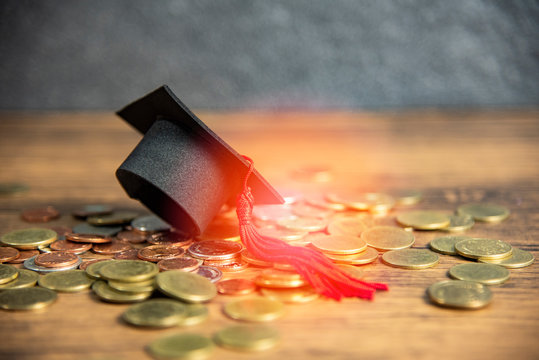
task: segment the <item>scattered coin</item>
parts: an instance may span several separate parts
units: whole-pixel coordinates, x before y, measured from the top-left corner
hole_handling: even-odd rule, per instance
[[[252,293],[256,290],[256,285],[252,280],[240,278],[230,279],[221,281],[216,284],[218,293],[225,295],[244,295]]]
[[[74,263],[70,265],[66,266],[56,267],[50,267],[40,266],[36,265],[34,259],[35,261],[36,256],[34,257],[28,258],[28,259],[24,261],[23,265],[26,269],[38,272],[43,274],[51,272],[63,271],[76,269],[82,262],[80,258]]]
[[[38,284],[42,287],[61,292],[79,292],[90,288],[94,280],[88,277],[85,271],[81,270],[71,270],[67,271],[49,273],[39,278]]]
[[[500,205],[490,204],[476,203],[471,204],[466,204],[461,206],[457,209],[457,213],[461,215],[468,215],[472,217],[477,221],[490,222],[500,222],[504,220],[509,216],[510,212],[506,207]]]
[[[52,206],[48,206],[43,208],[29,209],[22,212],[21,216],[24,221],[29,222],[47,222],[56,219],[60,217],[60,212]]]
[[[223,275],[222,271],[214,267],[201,265],[197,270],[196,273],[201,276],[205,277],[213,283],[215,283],[221,279]]]
[[[292,206],[292,212],[295,217],[310,218],[326,219],[332,215],[334,211],[330,209],[322,209],[318,207],[313,206],[306,203],[297,203]],[[283,221],[286,219],[280,219],[276,221]]]
[[[310,302],[315,300],[319,298],[320,294],[316,290],[310,286],[301,286],[303,287],[289,288],[260,288],[260,291],[263,296],[273,300],[279,301],[285,303],[292,303],[297,304]]]
[[[295,218],[293,219],[286,219],[278,221],[277,223],[279,226],[289,230],[296,231],[303,231],[310,232],[321,231],[325,229],[327,225],[326,221],[321,219],[313,218]]]
[[[406,227],[411,227],[415,229],[422,230],[434,230],[441,229],[447,227],[450,223],[451,219],[449,215],[445,213],[437,211],[423,210],[417,210],[415,211],[411,211],[400,214],[397,217],[397,221],[402,225]]]
[[[152,233],[168,231],[172,228],[170,225],[155,215],[146,215],[148,216],[143,216],[135,218],[131,221],[131,225],[135,231],[146,233]]]
[[[87,268],[87,272],[91,268],[98,267],[100,276],[105,279],[110,280],[114,280],[126,282],[138,282],[150,279],[157,275],[159,271],[159,269],[156,264],[147,261],[131,260],[114,260],[103,264],[99,263],[94,264]]]
[[[306,283],[302,276],[296,272],[292,271],[281,270],[273,268],[269,268],[263,270],[255,279],[255,284],[261,287],[280,288],[292,288],[301,287],[306,285]]]
[[[501,284],[508,280],[510,275],[509,270],[502,266],[493,264],[479,263],[468,263],[464,264],[459,264],[454,266],[449,269],[449,275],[453,278],[459,280],[465,280],[478,282],[487,285],[492,285]]]
[[[470,239],[472,238],[468,236],[455,236],[449,235],[451,236],[444,236],[433,239],[429,244],[429,246],[432,250],[442,254],[453,255],[458,255],[455,248],[455,244],[459,241]]]
[[[275,320],[284,314],[284,306],[281,302],[267,298],[259,297],[254,297],[252,298],[239,299],[225,304],[224,309],[224,313],[231,318],[237,320],[253,322],[262,322]]]
[[[107,282],[110,287],[116,290],[123,292],[137,293],[148,292],[153,292],[155,289],[155,279],[150,279],[138,282],[125,282],[110,280]]]
[[[169,327],[178,325],[182,319],[186,317],[187,312],[187,308],[186,304],[170,299],[152,299],[130,306],[122,315],[122,319],[131,325],[153,327]]]
[[[532,253],[517,248],[513,248],[512,256],[506,258],[500,259],[488,259],[480,258],[477,260],[484,263],[488,263],[500,265],[510,269],[519,268],[525,267],[531,265],[535,259]]]
[[[57,298],[56,292],[48,289],[37,287],[29,287],[31,288],[11,289],[0,292],[0,308],[8,310],[29,310],[40,309],[52,304]]]
[[[169,335],[165,337],[159,338],[150,343],[147,349],[152,356],[159,359],[185,359],[202,360],[207,358],[212,354],[214,347],[212,340],[202,335],[186,333],[181,333],[179,334]]]
[[[212,266],[222,271],[223,272],[238,272],[244,270],[248,267],[249,264],[241,259],[239,259],[234,261],[230,263],[217,265],[218,264],[213,264],[207,261],[210,261],[205,259],[204,263],[205,265]]]
[[[263,267],[270,267],[274,265],[270,262],[265,261],[257,258],[246,249],[244,249],[241,254],[243,260],[247,262],[252,265]]]
[[[73,232],[79,234],[85,234],[100,235],[104,237],[110,237],[115,235],[122,230],[122,226],[94,226],[86,223],[82,223],[77,225],[73,227]]]
[[[369,228],[359,217],[343,217],[334,220],[328,224],[327,232],[332,235],[344,235],[361,236],[362,233]]]
[[[272,226],[257,229],[258,233],[263,236],[275,238],[287,242],[296,241],[300,240],[307,235],[307,232],[305,231],[290,230],[278,227]]]
[[[446,280],[433,284],[428,288],[427,292],[432,302],[440,306],[467,309],[478,309],[484,307],[489,304],[492,298],[492,294],[490,290],[487,286],[476,282],[459,280]]]
[[[147,234],[142,233],[134,231],[124,230],[116,234],[116,238],[120,241],[125,241],[134,244],[138,244],[146,242],[149,238]]]
[[[104,243],[94,244],[92,248],[92,251],[99,254],[110,255],[119,253],[128,250],[132,249],[132,246],[128,243],[123,242],[119,241],[113,241],[108,243]]]
[[[78,262],[79,262],[80,258],[75,254],[69,252],[63,251],[53,251],[55,252],[39,254],[34,259],[34,264],[41,267],[52,268],[60,268],[70,266]]]
[[[209,314],[208,308],[202,304],[185,304],[186,306],[187,312],[185,317],[181,319],[180,323],[177,325],[184,326],[190,326],[198,324],[204,321],[208,318]]]
[[[206,278],[195,273],[181,271],[175,270],[162,272],[156,276],[156,284],[159,290],[165,294],[176,299],[191,303],[196,303],[208,301],[215,297],[217,293],[216,286]]]
[[[185,256],[169,259],[160,260],[157,264],[160,270],[161,271],[178,270],[191,272],[197,270],[201,266],[203,262],[202,260],[189,257]]]
[[[458,254],[465,257],[476,259],[482,258],[487,260],[492,259],[502,259],[512,255],[512,247],[507,243],[500,240],[485,238],[472,238],[470,239],[460,241],[455,244],[455,248]]]
[[[223,259],[232,258],[238,255],[244,249],[240,243],[230,241],[222,240],[203,240],[193,243],[188,249],[188,251],[191,256],[202,259]]]
[[[125,250],[114,254],[114,259],[119,260],[139,260],[138,253],[139,249],[135,249],[133,248],[131,249]]]
[[[365,251],[355,254],[344,255],[327,253],[324,255],[334,262],[339,264],[362,265],[374,262],[378,257],[379,253],[375,248],[367,247]]]
[[[92,288],[93,292],[102,300],[109,302],[118,303],[127,303],[144,301],[152,295],[152,291],[136,293],[132,292],[124,292],[116,290],[110,287],[106,282],[102,281],[97,281],[93,283]]]
[[[414,205],[418,203],[422,200],[422,192],[418,191],[418,190],[409,189],[407,190],[398,190],[391,193],[391,194],[396,200],[396,205],[401,205],[405,206]]]
[[[113,210],[111,206],[100,204],[90,204],[83,207],[75,211],[71,214],[76,218],[85,219],[92,216],[99,216],[111,214]]]
[[[308,205],[326,210],[337,211],[343,211],[347,209],[346,205],[337,203],[333,203],[327,200],[325,197],[321,196],[314,195],[310,195],[305,198],[305,201]]]
[[[405,249],[411,247],[415,243],[415,238],[413,234],[397,227],[385,226],[376,226],[366,230],[362,233],[361,237],[367,244],[369,246],[381,251]]]
[[[441,230],[449,232],[461,232],[469,229],[473,227],[475,223],[474,218],[468,215],[451,215],[450,218],[450,224],[446,227],[441,229]]]
[[[9,262],[17,259],[20,255],[19,251],[17,249],[10,247],[0,247],[0,263]]]
[[[4,284],[14,280],[19,276],[19,272],[16,270],[18,269],[13,266],[4,264],[0,264],[0,284]]]
[[[85,270],[91,265],[98,262],[111,261],[110,259],[86,259],[79,265],[79,269],[87,271]],[[98,278],[101,276],[93,276],[95,275],[87,272],[87,274],[93,278]]]
[[[359,237],[348,235],[329,235],[325,236],[320,236],[312,239],[311,242],[312,246],[326,253],[339,254],[351,254],[358,253],[364,251],[367,247],[367,243]]]
[[[171,231],[160,233],[151,235],[148,239],[148,243],[155,245],[177,246],[181,247],[185,247],[190,246],[193,242],[193,240],[185,234],[179,232]]]
[[[156,245],[152,245],[143,248],[139,250],[138,255],[139,258],[146,261],[156,262],[167,259],[171,259],[180,257],[185,254],[185,250],[183,248],[176,246]]]
[[[394,250],[386,252],[382,256],[382,261],[388,265],[401,268],[408,269],[418,270],[432,267],[438,264],[439,260],[439,255],[431,251],[424,249],[403,249],[401,250]]]
[[[8,262],[10,264],[18,264],[22,263],[29,258],[30,258],[39,254],[40,252],[37,250],[19,250],[19,257],[18,257],[15,259]]]
[[[112,238],[108,236],[95,234],[70,233],[65,235],[66,236],[66,240],[73,242],[82,243],[88,243],[99,244],[108,243],[112,242]]]
[[[13,280],[6,283],[0,284],[0,291],[10,289],[15,289],[33,287],[37,282],[39,278],[39,274],[33,271],[28,270],[24,269],[17,269],[19,275]]]
[[[263,351],[273,348],[279,341],[279,333],[275,328],[261,325],[234,325],[225,328],[217,332],[214,337],[214,341],[220,346],[228,349],[246,351]]]
[[[8,233],[2,236],[1,241],[5,244],[14,247],[18,249],[26,250],[35,249],[41,245],[45,245],[49,244],[53,242],[57,239],[57,233],[49,229],[41,228],[29,228],[27,229],[15,230]]]
[[[74,242],[67,240],[57,240],[49,245],[50,249],[56,251],[61,251],[70,252],[76,254],[82,254],[91,249],[93,244],[80,243]]]
[[[107,215],[92,216],[87,218],[86,221],[91,225],[98,226],[103,226],[122,225],[130,222],[138,216],[139,214],[135,212],[131,211],[116,211],[112,213]]]

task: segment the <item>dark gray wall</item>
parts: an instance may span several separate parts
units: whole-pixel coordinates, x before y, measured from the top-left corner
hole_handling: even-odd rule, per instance
[[[164,83],[169,84],[186,104],[195,108],[359,108],[426,106],[535,106],[539,104],[539,1],[436,0],[400,1],[309,0],[157,1],[131,0],[45,1],[1,0],[0,5],[0,108],[61,109],[118,108]]]

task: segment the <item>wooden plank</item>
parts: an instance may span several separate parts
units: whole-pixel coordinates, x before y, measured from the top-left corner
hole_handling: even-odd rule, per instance
[[[424,201],[415,208],[454,210],[460,204],[472,201],[488,201],[508,206],[512,212],[510,218],[499,224],[478,224],[465,234],[474,236],[495,237],[538,255],[539,219],[539,110],[489,111],[446,111],[426,110],[398,112],[268,112],[198,113],[199,117],[237,150],[252,157],[259,171],[279,189],[296,189],[305,192],[324,192],[328,189],[345,188],[356,191],[416,188],[424,191]],[[283,335],[278,348],[255,356],[219,349],[214,354],[215,359],[433,359],[535,359],[539,357],[539,286],[537,265],[511,271],[511,279],[504,285],[492,287],[494,299],[490,307],[477,311],[459,311],[440,308],[429,304],[424,291],[431,283],[448,278],[446,272],[453,265],[466,260],[444,255],[436,268],[419,271],[390,268],[380,262],[364,267],[367,280],[388,282],[390,292],[378,294],[373,302],[351,299],[339,302],[320,300],[304,305],[287,305],[285,317],[273,323]],[[22,209],[48,204],[56,205],[64,215],[50,224],[76,224],[69,212],[84,204],[105,202],[117,207],[144,210],[137,202],[128,199],[114,177],[114,171],[140,139],[138,134],[114,115],[107,113],[27,113],[5,112],[0,114],[0,182],[21,181],[29,184],[31,190],[19,196],[0,198],[0,233],[30,226],[19,218]],[[57,303],[41,312],[0,312],[0,359],[148,359],[143,347],[157,337],[176,332],[193,332],[209,335],[234,322],[223,315],[220,308],[231,298],[219,296],[209,304],[210,318],[203,324],[188,328],[159,330],[131,328],[118,319],[127,306],[102,303],[88,293],[60,294]],[[295,170],[309,166],[331,167],[334,180],[328,183],[308,183],[299,181],[291,175]],[[439,232],[416,232],[416,247],[425,247]],[[393,224],[395,212],[386,221]]]

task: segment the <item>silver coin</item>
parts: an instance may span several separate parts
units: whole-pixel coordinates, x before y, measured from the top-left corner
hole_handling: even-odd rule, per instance
[[[53,272],[63,271],[68,270],[77,269],[80,264],[81,264],[83,259],[79,258],[76,263],[70,265],[65,267],[60,267],[52,268],[44,267],[36,265],[34,260],[35,260],[36,255],[24,261],[23,265],[26,269],[38,272],[43,274]]]
[[[213,283],[217,282],[221,279],[223,275],[222,271],[214,267],[201,265],[197,270],[196,273],[208,279]]]
[[[122,226],[95,226],[85,223],[75,225],[72,229],[74,233],[83,234],[89,234],[107,236],[113,236],[122,230]]]
[[[168,231],[172,228],[170,225],[158,217],[154,215],[148,215],[146,216],[138,217],[131,222],[131,226],[136,230],[142,232],[149,232],[153,233],[158,232]]]

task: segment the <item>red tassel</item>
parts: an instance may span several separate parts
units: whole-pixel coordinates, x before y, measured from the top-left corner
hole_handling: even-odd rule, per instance
[[[252,160],[245,156],[243,157],[251,164],[244,180],[243,189],[237,199],[237,214],[239,221],[241,240],[249,252],[259,259],[270,262],[290,264],[319,293],[333,299],[339,300],[343,297],[359,297],[371,300],[376,290],[388,290],[387,285],[382,283],[369,283],[355,278],[340,269],[321,253],[313,249],[289,245],[285,242],[278,239],[260,235],[251,221],[254,199],[248,186],[247,181],[254,168]]]

